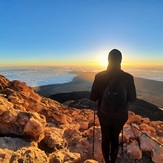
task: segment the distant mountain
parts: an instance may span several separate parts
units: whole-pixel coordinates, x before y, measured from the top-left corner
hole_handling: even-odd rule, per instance
[[[75,71],[71,73],[73,73],[78,75],[72,81],[72,82],[61,84],[55,84],[37,87],[35,89],[36,92],[45,97],[49,97],[51,95],[61,93],[77,92],[86,91],[90,91],[92,86],[93,81],[96,73],[94,72],[83,72]],[[156,81],[142,78],[134,77],[135,85],[136,85],[137,97],[140,99],[144,100],[157,106],[161,108],[163,108],[163,82],[159,81]]]
[[[163,108],[163,82],[161,81],[157,81],[141,78],[135,77],[134,79],[136,87],[138,98],[142,99],[156,105],[161,108]]]

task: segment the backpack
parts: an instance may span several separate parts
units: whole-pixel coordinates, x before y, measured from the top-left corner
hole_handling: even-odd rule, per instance
[[[124,77],[123,73],[121,74],[120,74],[116,77],[110,79],[104,92],[102,99],[101,106],[101,110],[100,108],[101,113],[105,114],[106,115],[113,115],[124,112],[126,110],[127,106],[127,92],[125,86]]]

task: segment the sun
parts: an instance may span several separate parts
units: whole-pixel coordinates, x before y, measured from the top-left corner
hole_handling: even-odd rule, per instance
[[[101,58],[99,62],[100,66],[106,67],[108,65],[108,61],[104,58]]]
[[[97,62],[100,66],[105,67],[107,67],[108,63],[108,58],[106,57],[109,57],[105,54],[100,54],[102,55],[98,55],[97,58]]]

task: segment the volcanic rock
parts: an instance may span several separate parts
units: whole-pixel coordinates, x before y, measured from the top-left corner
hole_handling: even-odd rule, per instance
[[[30,87],[26,83],[18,81],[10,81],[3,76],[0,76],[0,162],[27,162],[36,163],[34,162],[45,163],[88,163],[103,162],[101,147],[101,128],[96,114],[94,120],[94,112],[88,108],[86,109],[76,109],[76,108],[64,105],[54,100],[40,96]],[[136,162],[140,163],[144,162],[148,163],[152,163],[152,160],[157,163],[161,163],[163,156],[162,157],[163,149],[162,145],[163,139],[163,121],[151,121],[148,119],[129,111],[129,118],[124,127],[123,136],[121,133],[121,144],[123,141],[124,147],[124,157],[120,157],[119,158],[121,163],[131,162],[132,163],[137,159]],[[143,154],[149,150],[150,155],[145,155]],[[119,150],[119,155],[121,156],[121,147]],[[146,145],[142,144],[146,141]],[[93,147],[93,142],[94,144],[94,150]]]

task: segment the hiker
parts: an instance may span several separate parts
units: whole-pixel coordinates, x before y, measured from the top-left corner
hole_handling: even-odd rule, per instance
[[[102,139],[102,145],[101,143],[103,156],[106,163],[115,163],[117,157],[119,145],[119,135],[124,125],[128,118],[128,110],[127,106],[128,102],[133,102],[136,98],[136,93],[133,76],[132,75],[121,70],[121,65],[122,55],[120,51],[116,49],[114,49],[109,52],[108,59],[108,65],[107,70],[98,73],[95,77],[92,87],[90,98],[93,101],[98,101],[98,109],[97,113],[101,127]],[[111,152],[110,149],[110,144],[111,146]]]

